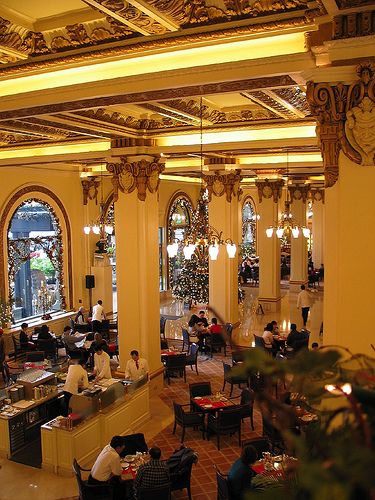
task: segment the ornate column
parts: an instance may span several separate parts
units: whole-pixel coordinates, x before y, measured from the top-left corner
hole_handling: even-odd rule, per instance
[[[324,258],[325,254],[324,249],[324,239],[325,217],[324,192],[324,189],[316,188],[311,188],[310,193],[311,199],[313,203],[312,232],[312,259],[315,267],[319,268],[321,264],[324,264]]]
[[[359,65],[357,69],[358,80],[351,68],[346,68],[351,78],[352,84],[319,82],[309,82],[307,95],[312,112],[316,115],[318,122],[317,131],[321,146],[326,173],[325,208],[325,244],[324,337],[325,344],[339,344],[347,346],[354,352],[372,353],[373,333],[370,325],[373,319],[373,286],[375,279],[374,252],[375,237],[372,229],[375,225],[375,213],[372,190],[375,183],[375,92],[374,68],[370,63]]]
[[[237,244],[237,254],[232,260],[228,256],[225,246],[221,247],[216,261],[209,259],[209,303],[222,317],[226,322],[237,323],[239,318],[238,313],[238,243],[239,239],[238,202],[239,196],[241,192],[239,185],[241,180],[239,170],[226,174],[221,174],[217,171],[212,175],[207,175],[203,177],[206,184],[209,196],[209,224],[222,233],[223,238],[230,238]]]
[[[85,274],[94,275],[95,284],[94,288],[87,290],[88,300],[85,304],[86,308],[90,305],[90,309],[100,298],[103,302],[103,306],[106,313],[113,313],[112,267],[110,263],[106,248],[105,234],[95,235],[91,233],[85,237],[85,253],[87,261],[87,266],[85,272],[82,277],[85,279]],[[103,206],[103,199],[98,204],[99,190],[104,191],[102,183],[104,183],[104,177],[97,177],[91,176],[81,180],[83,199],[85,221],[85,225],[96,220],[100,217]]]
[[[290,290],[298,290],[301,284],[307,283],[307,267],[308,257],[307,240],[300,231],[298,238],[291,237],[291,262],[290,285]],[[302,226],[306,226],[306,205],[309,189],[309,185],[293,185],[288,188],[290,193],[291,205],[291,211],[296,222]]]
[[[119,371],[123,372],[131,350],[135,349],[148,360],[151,374],[161,373],[159,323],[160,319],[158,249],[158,202],[157,193],[160,180],[159,175],[164,169],[164,164],[159,163],[159,159],[146,155],[132,157],[121,157],[119,163],[111,163],[106,167],[112,175],[112,181],[114,189],[115,211],[116,258],[119,345],[120,363]]]
[[[266,235],[266,229],[275,224],[278,219],[278,205],[283,184],[283,180],[275,180],[273,181],[265,179],[256,181],[256,185],[258,189],[259,205],[259,216],[257,238],[258,242],[259,264],[259,292],[258,301],[262,306],[265,311],[275,311],[279,308],[281,296],[280,293],[280,243],[278,238],[274,234],[270,239]]]

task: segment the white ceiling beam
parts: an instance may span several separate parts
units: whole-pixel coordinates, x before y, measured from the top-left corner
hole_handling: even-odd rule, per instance
[[[117,20],[123,24],[140,33],[146,36],[150,36],[152,34],[138,26],[119,14],[109,9],[101,4],[95,0],[85,0],[86,3],[94,7],[100,11],[104,13]]]

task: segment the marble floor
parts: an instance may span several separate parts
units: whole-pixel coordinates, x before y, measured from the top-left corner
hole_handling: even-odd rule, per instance
[[[77,499],[77,487],[74,478],[62,478],[41,470],[18,464],[0,457],[0,500],[10,500],[14,498],[32,500],[70,500]],[[296,308],[297,292],[290,292],[286,289],[281,290],[283,295],[280,306],[280,310],[276,313],[267,313],[263,315],[255,315],[254,310],[254,301],[257,297],[258,288],[245,287],[246,294],[244,303],[241,307],[241,325],[234,331],[234,340],[241,345],[248,346],[253,343],[253,333],[262,333],[264,324],[274,319],[278,321],[281,329],[287,330],[290,322],[296,322],[299,329],[302,325],[300,312]],[[156,397],[151,400],[152,419],[142,429],[148,443],[152,442],[165,429],[171,425],[173,418],[171,406],[166,400],[163,392],[160,398]],[[184,311],[179,303],[172,300],[164,300],[161,305],[161,313],[178,317],[175,319],[167,322],[167,337],[172,339],[181,339],[181,326],[187,325],[187,320],[194,311]],[[310,341],[316,341],[322,343],[319,333],[322,320],[323,302],[323,292],[321,288],[311,292],[314,299],[307,326],[311,332]],[[166,386],[165,391],[169,391]]]

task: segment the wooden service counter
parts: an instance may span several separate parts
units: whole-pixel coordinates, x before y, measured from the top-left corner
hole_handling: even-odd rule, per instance
[[[141,430],[141,426],[150,418],[149,403],[149,381],[142,384],[138,384],[134,387],[125,388],[122,394],[115,401],[104,408],[99,405],[96,410],[71,429],[60,427],[58,418],[42,426],[41,431],[42,455],[42,469],[64,476],[73,476],[72,465],[74,457],[81,465],[87,468],[91,466],[104,446],[108,444],[114,435],[127,435]],[[72,408],[76,405],[80,407],[79,396],[72,396],[77,398],[75,403],[71,404]]]

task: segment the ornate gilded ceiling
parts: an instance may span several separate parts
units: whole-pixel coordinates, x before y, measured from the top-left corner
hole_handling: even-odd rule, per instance
[[[172,38],[186,36],[196,40],[198,30],[201,38],[205,36],[223,36],[225,30],[240,35],[249,31],[261,31],[312,23],[311,20],[327,13],[322,1],[300,0],[130,0],[74,0],[69,3],[70,12],[62,12],[60,7],[48,11],[51,15],[44,17],[43,11],[32,10],[33,4],[47,2],[25,2],[4,0],[0,4],[0,63],[10,63],[35,60],[37,56],[65,54],[81,49],[95,50],[109,44],[115,45],[119,49],[118,43],[136,39],[142,38],[142,50],[145,43],[155,47],[158,43],[170,43]]]
[[[99,91],[94,90],[89,97],[67,92],[63,99],[46,101],[35,91],[35,98],[18,107],[11,105],[0,108],[0,150],[30,146],[72,144],[84,141],[107,140],[129,146],[157,144],[159,139],[172,136],[199,135],[202,121],[204,133],[242,133],[253,128],[315,126],[306,101],[304,81],[300,74],[311,62],[304,52],[310,41],[303,36],[310,31],[319,42],[352,36],[354,22],[357,32],[367,34],[369,22],[373,27],[373,17],[366,15],[368,1],[358,0],[73,0],[54,2],[44,0],[0,0],[0,82],[53,72],[67,68],[79,69],[103,62],[128,60],[150,54],[172,53],[208,45],[212,47],[227,43],[289,33],[301,33],[299,50],[289,50],[299,64],[295,72],[267,67],[264,71],[250,75],[245,70],[237,77],[237,70],[221,79],[220,68],[212,81],[187,76],[181,85],[165,84],[137,89],[136,85],[128,91],[106,88],[104,78]],[[217,146],[205,154],[214,156],[245,155],[266,150],[248,141],[247,145],[230,143]],[[185,153],[193,156],[199,154],[199,140],[189,150],[172,146],[168,153],[171,158],[182,158]],[[294,151],[317,152],[318,148],[314,138],[305,142],[294,140]],[[351,6],[364,6],[360,13],[351,13]],[[270,145],[267,150],[271,155],[280,146]],[[285,143],[279,151],[290,151]],[[18,93],[29,92],[27,86]],[[205,65],[197,67],[198,74]],[[46,86],[47,93],[52,93],[51,88]],[[331,31],[326,26],[332,21]],[[168,70],[161,66],[156,71]],[[207,60],[207,66],[216,62]],[[232,64],[231,54],[227,65]],[[318,38],[324,31],[324,39]],[[320,24],[326,27],[320,31]]]

